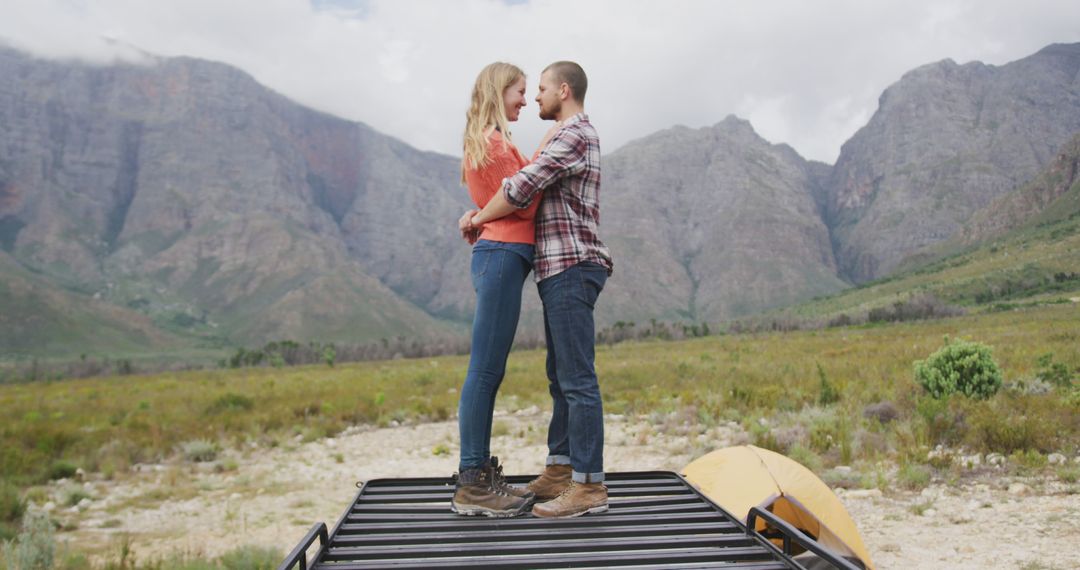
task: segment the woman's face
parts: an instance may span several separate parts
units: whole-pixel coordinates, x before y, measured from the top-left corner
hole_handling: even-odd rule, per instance
[[[520,111],[526,104],[526,81],[523,76],[505,90],[503,94],[503,99],[507,120],[513,122],[518,120]]]

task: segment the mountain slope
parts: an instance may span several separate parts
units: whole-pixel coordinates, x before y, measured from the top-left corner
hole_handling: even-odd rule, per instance
[[[0,50],[0,72],[16,79],[0,88],[0,148],[6,149],[0,161],[0,228],[4,247],[21,263],[72,289],[95,293],[118,305],[134,306],[159,320],[194,314],[194,325],[209,324],[231,342],[256,343],[280,337],[328,340],[363,340],[402,334],[417,337],[436,336],[453,330],[407,300],[430,301],[439,291],[414,275],[455,257],[448,223],[439,247],[430,248],[432,222],[459,208],[448,175],[456,161],[419,152],[365,127],[304,109],[260,86],[247,75],[227,66],[183,58],[163,60],[153,65],[97,67],[38,61]],[[389,262],[378,246],[381,239],[399,243],[403,249],[428,253],[415,264]],[[297,316],[297,310],[330,296],[336,309]],[[402,203],[414,209],[403,219],[367,219],[367,211],[402,212]],[[392,286],[407,281],[425,284],[393,291]]]
[[[836,294],[791,308],[791,314],[821,318],[846,314],[851,316],[929,294],[946,303],[979,310],[1007,308],[1016,303],[1060,302],[1064,299],[1080,300],[1080,179],[1076,166],[1080,160],[1080,136],[1063,147],[1061,153],[1028,184],[1000,198],[976,214],[958,237],[923,251],[921,259],[892,275]]]
[[[108,354],[119,356],[190,347],[195,342],[163,331],[148,318],[135,311],[69,292],[53,285],[49,281],[22,268],[5,252],[0,251],[0,331],[0,357],[5,358],[20,354]]]
[[[1080,179],[1080,133],[1062,147],[1054,160],[1034,179],[1021,187],[998,198],[972,215],[962,228],[946,241],[923,249],[908,256],[900,265],[900,271],[912,269],[944,257],[956,254],[977,245],[994,241],[1003,234],[1016,229],[1049,223],[1067,218],[1079,211],[1077,183]]]
[[[730,116],[713,127],[695,130],[677,127],[637,140],[605,158],[602,197],[602,234],[616,255],[616,271],[600,311],[626,320],[655,318],[672,320],[713,321],[744,315],[844,288],[845,284],[837,277],[826,227],[819,217],[812,193],[812,166],[786,145],[771,145],[755,133],[748,122]]]
[[[998,198],[986,207],[975,213],[955,238],[963,245],[985,241],[1011,230],[1035,224],[1046,223],[1065,218],[1077,212],[1076,197],[1078,193],[1077,183],[1080,179],[1080,133],[1061,148],[1054,160],[1033,180],[1015,191]]]
[[[951,237],[974,212],[1032,178],[1076,132],[1080,132],[1080,44],[1050,46],[1031,56],[1000,67],[973,62],[961,66],[949,60],[917,68],[885,91],[873,118],[845,144],[828,183],[826,209],[841,274],[858,283],[889,274],[908,254]]]

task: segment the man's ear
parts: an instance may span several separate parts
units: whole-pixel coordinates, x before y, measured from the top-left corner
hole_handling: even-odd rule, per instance
[[[561,83],[559,88],[559,92],[560,100],[566,100],[570,98],[571,93],[569,85],[566,83]]]

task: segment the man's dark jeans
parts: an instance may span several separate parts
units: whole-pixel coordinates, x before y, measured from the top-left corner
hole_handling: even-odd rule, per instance
[[[460,470],[480,467],[490,456],[490,443],[494,405],[497,392],[504,376],[507,359],[513,342],[519,318],[523,285],[532,267],[533,245],[482,240],[474,246],[471,267],[472,280],[477,296],[477,305],[474,319],[470,363],[459,401],[459,427],[461,442]]]
[[[573,479],[579,483],[604,481],[603,446],[604,439],[602,402],[594,364],[595,330],[593,314],[594,305],[607,280],[607,270],[596,263],[583,262],[539,282],[538,287],[543,306],[547,352],[547,375],[549,379],[549,390],[553,399],[553,412],[548,435],[548,464],[570,464],[573,469]]]

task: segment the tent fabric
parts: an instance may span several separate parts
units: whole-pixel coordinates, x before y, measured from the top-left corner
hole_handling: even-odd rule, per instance
[[[822,545],[843,556],[855,557],[872,570],[873,566],[866,548],[852,518],[832,490],[807,468],[781,454],[754,446],[747,445],[726,448],[714,451],[688,464],[683,471],[685,478],[698,487],[704,495],[745,522],[751,506],[766,509],[817,539]],[[764,530],[764,521],[758,520],[758,530]]]

